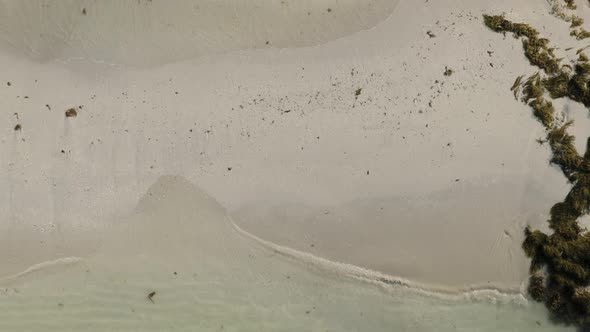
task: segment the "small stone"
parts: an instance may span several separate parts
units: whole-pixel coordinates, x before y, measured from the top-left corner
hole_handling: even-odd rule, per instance
[[[147,297],[149,301],[150,300],[153,303],[155,303],[153,299],[153,297],[157,294],[155,293],[157,292],[153,291],[149,293]]]
[[[67,110],[66,109],[65,116],[68,117],[76,117],[77,115],[77,110],[76,112],[75,108],[71,108]]]

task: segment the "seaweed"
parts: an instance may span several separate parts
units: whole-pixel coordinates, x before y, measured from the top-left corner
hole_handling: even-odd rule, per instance
[[[572,29],[580,26],[583,24],[584,20],[578,16],[574,14],[569,15],[564,12],[562,5],[559,4],[557,0],[548,0],[549,3],[552,4],[552,14],[557,17],[567,22],[571,22],[570,27]],[[576,8],[575,2],[571,1],[566,1],[566,8],[572,10]]]
[[[572,16],[571,17],[571,23],[570,28],[575,28],[580,26],[583,25],[584,21],[583,18],[582,18],[578,16],[574,15]]]
[[[65,116],[68,117],[75,117],[77,116],[77,112],[75,108],[71,108],[65,111]]]
[[[529,282],[528,291],[532,298],[537,301],[540,302],[544,300],[546,291],[545,282],[543,277],[539,275],[534,275],[529,278]]]
[[[521,75],[516,78],[511,88],[511,91],[513,91],[514,96],[518,101],[518,96],[520,92],[522,83],[522,79],[524,78],[524,75]]]
[[[543,79],[543,84],[544,88],[548,90],[551,98],[555,99],[564,97],[568,95],[568,86],[570,78],[568,74],[563,72],[559,74],[548,78]]]
[[[559,68],[560,59],[556,58],[551,48],[548,48],[549,41],[547,39],[538,37],[539,35],[538,31],[531,27],[530,25],[522,23],[513,23],[507,20],[501,15],[492,16],[488,15],[484,15],[484,23],[491,29],[497,32],[512,32],[515,38],[525,37],[522,42],[525,53],[525,55],[532,64],[542,69],[549,74],[557,72]]]
[[[542,97],[539,97],[530,102],[529,104],[534,110],[533,114],[539,119],[546,128],[550,128],[554,121],[554,108],[551,102],[546,100]]]
[[[511,88],[511,91],[516,91],[521,84],[522,80],[523,77],[524,79],[524,75],[521,75],[516,78],[514,83],[513,84]]]
[[[523,93],[522,102],[528,103],[530,99],[535,99],[540,98],[544,95],[544,91],[541,79],[539,73],[536,73],[528,78],[525,82],[523,86]]]
[[[513,23],[505,19],[504,16],[500,15],[490,16],[492,15],[483,15],[485,25],[497,32],[512,32],[516,37],[520,37],[524,36],[530,38],[536,38],[539,33],[533,28],[527,24],[519,23]]]
[[[147,296],[147,298],[151,303],[155,303],[154,298],[155,294],[156,296],[156,291],[154,291],[150,292]]]
[[[574,36],[579,40],[585,39],[590,37],[590,32],[582,28],[578,28],[580,29],[575,29],[570,32],[570,36]]]
[[[572,177],[578,172],[583,160],[576,150],[574,143],[575,137],[567,132],[567,128],[573,125],[573,121],[569,121],[559,127],[555,127],[549,130],[547,136],[553,155],[551,162],[559,166],[566,177],[572,182],[576,179]]]
[[[577,7],[575,3],[575,0],[564,0],[564,1],[566,4],[567,8],[571,10],[575,10]]]
[[[557,72],[559,69],[559,59],[556,58],[553,53],[553,50],[547,47],[548,43],[548,40],[543,38],[530,38],[523,40],[523,47],[525,51],[526,56],[532,64],[537,66],[545,71],[546,73],[551,74]]]
[[[451,76],[454,72],[450,67],[449,69],[446,65],[445,67],[444,76]]]
[[[550,211],[549,226],[553,232],[549,234],[527,227],[524,231],[525,238],[522,247],[526,255],[531,259],[529,284],[527,290],[532,299],[544,303],[553,320],[577,326],[582,330],[590,330],[590,232],[580,226],[578,219],[590,212],[590,136],[584,155],[580,155],[574,145],[575,138],[567,130],[574,123],[570,121],[563,123],[556,121],[554,106],[548,98],[555,99],[566,97],[590,108],[590,65],[588,57],[580,49],[578,58],[573,68],[568,65],[560,65],[560,60],[554,55],[547,39],[540,38],[538,32],[527,24],[509,22],[502,16],[492,16],[484,15],[484,23],[496,32],[512,32],[515,37],[522,39],[525,54],[531,63],[543,71],[532,75],[523,81],[523,76],[517,77],[511,88],[515,95],[522,91],[521,100],[531,107],[534,116],[546,129],[546,138],[552,154],[550,162],[558,167],[573,186],[563,201],[553,205]],[[585,38],[585,30],[579,28],[574,34],[578,39]],[[572,16],[572,26],[582,25],[582,20]],[[570,5],[575,3],[566,1]]]

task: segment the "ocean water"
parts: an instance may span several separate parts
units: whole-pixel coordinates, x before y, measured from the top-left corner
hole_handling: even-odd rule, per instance
[[[550,324],[543,306],[528,302],[520,294],[504,294],[489,289],[458,294],[442,294],[412,287],[403,282],[380,282],[368,272],[309,257],[255,239],[236,228],[218,203],[183,178],[162,176],[149,190],[126,220],[122,220],[105,235],[100,250],[89,257],[67,257],[35,266],[18,274],[0,280],[0,331],[573,331],[573,329]]]
[[[75,280],[54,275],[19,287],[3,290],[0,300],[0,330],[5,331],[562,331],[573,330],[551,325],[546,319],[544,309],[538,306],[484,301],[440,299],[418,294],[404,288],[395,288],[386,292],[362,283],[348,282],[293,266],[270,258],[268,264],[280,272],[242,266],[245,270],[223,270],[205,271],[196,275],[172,274],[167,275],[141,274],[110,275],[80,272]],[[147,297],[153,288],[156,292],[151,303]]]

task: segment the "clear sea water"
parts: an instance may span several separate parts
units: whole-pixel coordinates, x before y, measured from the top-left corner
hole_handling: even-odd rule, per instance
[[[35,267],[9,278],[0,279],[0,331],[299,331],[519,331],[571,331],[575,329],[550,324],[543,306],[526,301],[520,294],[504,294],[492,291],[477,291],[454,295],[445,295],[410,287],[403,283],[384,284],[371,279],[370,273],[333,263],[258,241],[235,227],[223,210],[214,200],[186,181],[170,177],[160,179],[139,202],[136,210],[128,218],[109,230],[99,251],[90,257],[64,258]]]

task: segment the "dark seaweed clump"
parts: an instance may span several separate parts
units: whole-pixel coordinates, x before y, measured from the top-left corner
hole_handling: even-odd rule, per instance
[[[494,16],[484,15],[484,22],[488,27],[497,32],[511,32],[516,38],[525,37],[522,42],[526,57],[527,57],[532,64],[544,70],[548,74],[556,73],[559,69],[559,61],[553,53],[553,49],[547,47],[549,42],[549,40],[540,37],[538,32],[527,24],[521,23],[513,23],[507,20],[502,16]]]
[[[65,116],[68,117],[75,117],[77,116],[77,112],[75,108],[71,108],[65,111]]]
[[[567,8],[573,10],[577,8],[576,3],[575,5],[575,0],[564,0],[566,4]]]
[[[546,130],[546,139],[552,152],[551,163],[559,167],[573,186],[563,201],[555,204],[550,211],[549,225],[553,233],[549,234],[526,227],[525,232],[525,239],[522,246],[527,256],[531,258],[530,274],[528,292],[533,299],[544,303],[555,321],[576,325],[584,331],[590,331],[590,248],[590,232],[580,226],[578,219],[590,211],[590,136],[587,140],[587,147],[583,156],[578,153],[574,145],[574,137],[568,133],[568,128],[573,123],[557,120],[554,107],[550,99],[567,97],[590,108],[590,64],[587,57],[581,53],[573,68],[568,65],[561,65],[548,45],[550,41],[539,37],[539,33],[527,24],[510,22],[502,16],[492,16],[484,15],[485,24],[495,32],[511,33],[518,38],[522,38],[525,54],[531,63],[542,70],[523,81],[523,76],[518,77],[512,87],[516,97],[521,93],[521,100],[532,108],[534,116],[542,123]]]

